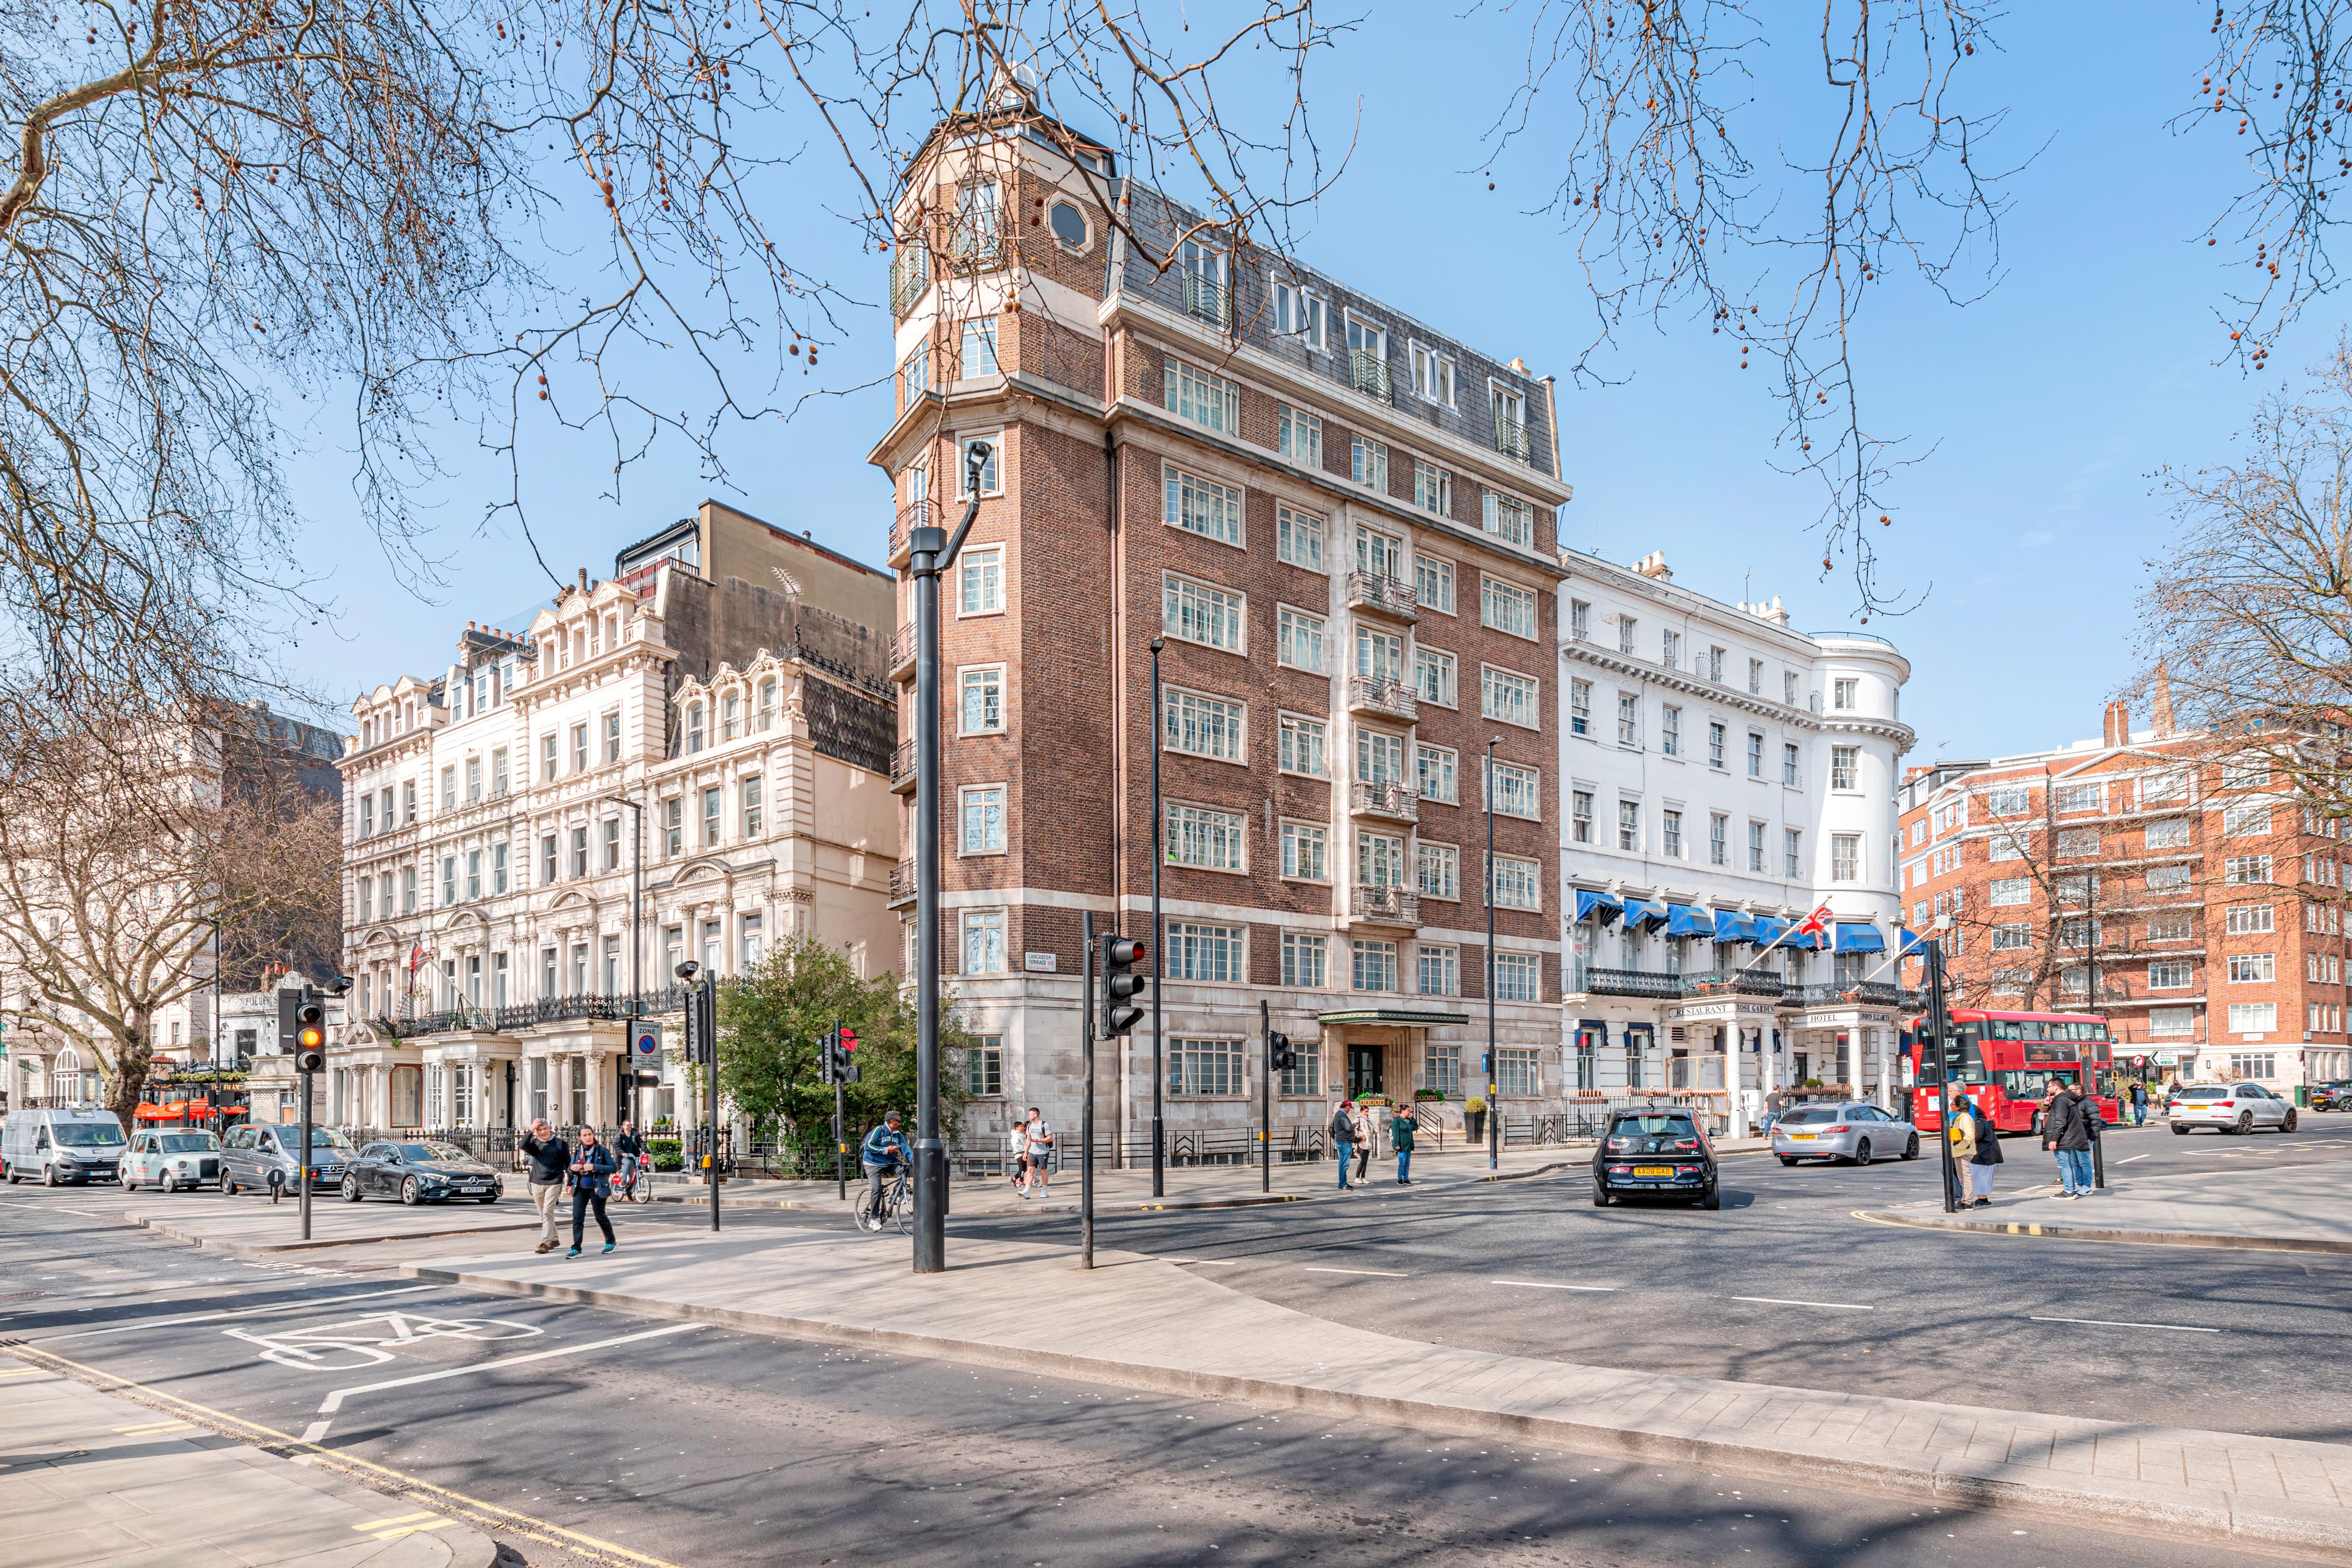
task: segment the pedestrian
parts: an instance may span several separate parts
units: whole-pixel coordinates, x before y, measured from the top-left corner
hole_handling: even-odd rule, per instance
[[[1409,1173],[1416,1130],[1415,1124],[1408,1109],[1402,1103],[1394,1108],[1390,1128],[1390,1134],[1397,1159],[1397,1186],[1412,1185]]]
[[[645,1136],[635,1130],[633,1121],[623,1120],[614,1148],[619,1161],[620,1184],[625,1195],[634,1195],[640,1170],[644,1167],[646,1146]]]
[[[1377,1140],[1377,1126],[1370,1103],[1358,1102],[1353,1118],[1357,1163],[1353,1179],[1360,1185],[1368,1185],[1370,1162],[1374,1153]]]
[[[1054,1144],[1054,1133],[1038,1108],[1033,1105],[1029,1109],[1024,1129],[1027,1153],[1027,1177],[1038,1198],[1047,1196],[1050,1176],[1050,1163]],[[1024,1197],[1030,1197],[1030,1188],[1024,1186]]]
[[[1025,1190],[1028,1166],[1027,1149],[1027,1133],[1025,1123],[1015,1120],[1008,1132],[1007,1154],[1011,1185],[1018,1191]]]
[[[2060,1171],[2063,1198],[2079,1198],[2092,1192],[2092,1119],[2098,1115],[2095,1105],[2083,1097],[2079,1084],[2070,1082],[2061,1086],[2053,1082],[2054,1090],[2042,1118],[2043,1146],[2053,1154]]]
[[[2145,1125],[2148,1096],[2145,1081],[2136,1079],[2132,1083],[2130,1091],[2133,1114],[2133,1124],[2137,1127]]]
[[[542,1255],[559,1245],[560,1205],[563,1194],[571,1155],[567,1144],[554,1134],[544,1117],[533,1120],[520,1147],[529,1159],[529,1185],[532,1200],[542,1225],[541,1239],[534,1250]]]
[[[1760,1134],[1769,1137],[1782,1113],[1785,1104],[1785,1098],[1780,1089],[1776,1086],[1767,1092],[1764,1097],[1764,1113]]]
[[[868,1182],[867,1211],[879,1216],[882,1205],[882,1191],[885,1179],[912,1168],[912,1149],[901,1130],[901,1114],[896,1108],[886,1112],[882,1124],[871,1129],[860,1145],[860,1164]],[[874,1226],[878,1230],[881,1222],[877,1218]]]
[[[608,1254],[615,1249],[615,1237],[606,1211],[612,1178],[618,1166],[611,1149],[600,1143],[593,1127],[583,1124],[578,1128],[576,1143],[569,1166],[572,1199],[572,1237],[567,1258],[577,1257],[581,1251],[586,1216],[592,1207],[604,1242],[603,1251]]]
[[[1328,1127],[1328,1133],[1333,1142],[1338,1164],[1338,1186],[1341,1191],[1349,1188],[1349,1166],[1353,1155],[1355,1131],[1352,1102],[1344,1098],[1336,1109]]]

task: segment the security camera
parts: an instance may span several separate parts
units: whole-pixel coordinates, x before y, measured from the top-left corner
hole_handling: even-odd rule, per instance
[[[696,979],[700,968],[699,965],[691,959],[680,963],[676,967],[675,973],[678,979],[690,984]]]

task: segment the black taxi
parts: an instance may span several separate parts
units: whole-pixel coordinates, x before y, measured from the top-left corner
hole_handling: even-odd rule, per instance
[[[1670,1107],[1612,1112],[1595,1153],[1592,1170],[1594,1206],[1607,1207],[1619,1197],[1639,1194],[1685,1197],[1703,1209],[1719,1208],[1718,1174],[1716,1157],[1706,1133],[1689,1111]]]

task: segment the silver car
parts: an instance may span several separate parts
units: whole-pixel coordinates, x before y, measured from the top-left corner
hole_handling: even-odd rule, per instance
[[[299,1125],[262,1124],[234,1128],[222,1142],[223,1178],[229,1192],[295,1187],[299,1131]],[[314,1126],[310,1170],[312,1190],[339,1188],[353,1148],[349,1139],[337,1129]]]
[[[1879,1158],[1916,1159],[1920,1153],[1920,1134],[1912,1124],[1868,1103],[1808,1104],[1787,1111],[1772,1127],[1772,1149],[1784,1166],[1793,1166],[1802,1159],[1825,1159],[1864,1165]]]
[[[2295,1132],[2298,1124],[2297,1108],[2290,1102],[2255,1083],[2242,1082],[2229,1084],[2188,1086],[2173,1097],[2167,1118],[2175,1135],[2185,1135],[2196,1127],[2209,1127],[2224,1134],[2249,1134],[2257,1128],[2273,1128],[2283,1133]]]

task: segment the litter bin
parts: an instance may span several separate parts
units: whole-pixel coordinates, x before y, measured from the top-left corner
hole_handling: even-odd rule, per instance
[[[2310,1108],[2310,1091],[2308,1085],[2297,1084],[2294,1092],[2294,1103],[2301,1108]]]

